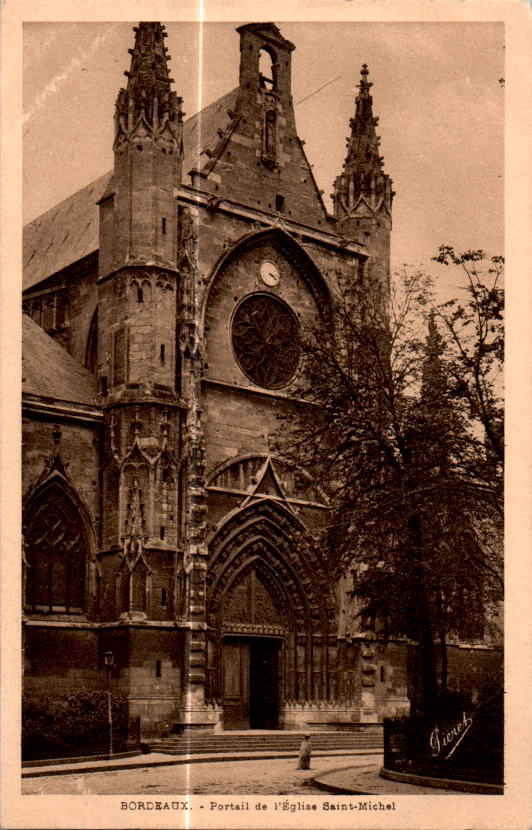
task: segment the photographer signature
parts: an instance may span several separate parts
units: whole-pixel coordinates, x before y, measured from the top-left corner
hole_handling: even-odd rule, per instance
[[[472,717],[466,716],[464,711],[462,720],[455,725],[445,729],[445,732],[436,726],[431,733],[429,741],[433,757],[438,757],[441,753],[452,745],[452,747],[445,756],[445,760],[451,757],[471,727],[473,721]]]

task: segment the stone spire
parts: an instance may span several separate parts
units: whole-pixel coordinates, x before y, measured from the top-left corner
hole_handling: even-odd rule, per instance
[[[367,207],[376,213],[383,208],[390,214],[393,195],[389,176],[383,172],[383,159],[380,155],[380,138],[375,131],[379,119],[373,116],[371,88],[373,84],[368,81],[368,66],[364,64],[361,70],[361,79],[358,85],[359,92],[356,98],[355,116],[349,122],[351,133],[347,141],[347,152],[342,172],[336,180],[334,190],[335,214],[339,219],[359,211],[361,198]]]
[[[346,164],[355,166],[360,173],[368,173],[372,172],[377,174],[382,171],[382,160],[379,154],[379,139],[375,129],[379,119],[373,116],[372,107],[373,100],[369,89],[374,85],[367,80],[369,71],[365,63],[361,71],[361,79],[358,85],[359,93],[356,99],[356,109],[354,119],[350,119],[351,135],[349,140]]]
[[[121,89],[117,97],[115,116],[115,147],[135,134],[135,140],[145,134],[165,135],[166,138],[176,142],[180,140],[179,126],[182,120],[181,100],[171,88],[173,81],[170,77],[167,64],[170,59],[164,42],[167,35],[164,26],[159,23],[142,22],[134,28],[135,36],[134,48],[129,50],[131,57],[131,69],[124,73],[128,79],[127,89]]]
[[[436,324],[434,311],[432,311],[429,317],[422,374],[422,385],[421,396],[424,403],[435,402],[442,406],[446,395],[446,387],[441,356],[443,352],[443,346],[442,339]]]
[[[128,79],[127,88],[119,90],[115,111],[114,164],[113,177],[100,201],[99,275],[103,278],[125,266],[138,266],[149,263],[175,271],[177,266],[177,208],[173,190],[180,185],[183,150],[181,100],[171,88],[172,81],[168,69],[169,58],[165,44],[166,32],[160,23],[141,22],[134,28],[135,40],[131,53],[131,68],[125,74]],[[143,296],[140,287],[137,296]],[[124,310],[124,321],[128,315]]]

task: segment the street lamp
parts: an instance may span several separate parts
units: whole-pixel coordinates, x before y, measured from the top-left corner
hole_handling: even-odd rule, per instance
[[[104,653],[104,664],[106,668],[107,676],[107,687],[108,709],[109,739],[109,756],[112,756],[113,752],[113,733],[112,710],[112,704],[110,680],[110,675],[111,669],[114,663],[114,657],[113,652],[109,650]]]

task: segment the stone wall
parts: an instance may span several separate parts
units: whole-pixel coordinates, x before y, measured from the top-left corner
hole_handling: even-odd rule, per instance
[[[106,688],[106,677],[100,662],[98,652],[98,632],[92,628],[71,627],[69,622],[65,621],[61,624],[39,626],[35,624],[26,625],[24,631],[25,648],[24,661],[24,691],[31,695],[47,696],[62,695],[84,688]]]
[[[42,478],[58,452],[70,482],[87,510],[96,534],[100,516],[100,489],[99,428],[84,426],[73,423],[65,423],[59,412],[56,420],[50,416],[40,417],[33,413],[24,415],[22,426],[23,455],[22,476],[23,480],[22,487],[24,498]],[[58,424],[61,430],[57,434]]]

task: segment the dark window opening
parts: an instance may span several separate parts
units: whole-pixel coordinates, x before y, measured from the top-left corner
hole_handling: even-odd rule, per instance
[[[163,468],[162,466],[162,482],[166,484],[169,480],[169,470],[168,466],[164,466]]]
[[[126,601],[126,607],[122,610],[139,611],[146,612],[147,594],[147,585],[148,573],[147,568],[144,562],[140,560],[130,576],[131,585],[127,587],[128,595],[125,599]],[[131,593],[131,601],[129,601],[129,590]]]
[[[277,194],[275,198],[275,207],[277,212],[284,212],[285,206],[285,197],[279,194]]]
[[[161,660],[156,660],[156,665],[155,676],[158,678],[162,677],[161,676]]]
[[[101,376],[100,381],[101,391],[101,393],[105,398],[108,394],[108,380],[107,376]]]
[[[143,290],[141,286],[137,286],[137,299],[138,303],[143,303]]]
[[[42,313],[42,305],[38,302],[33,303],[31,317],[37,324],[41,325]]]
[[[55,301],[55,329],[59,328],[65,324],[66,318],[66,310],[64,297],[56,296]]]
[[[160,347],[160,361],[163,366],[165,365],[165,344],[161,344]]]
[[[97,369],[98,333],[98,308],[96,308],[91,321],[88,333],[85,360],[85,367],[91,372],[95,373]]]
[[[259,84],[260,88],[270,91],[275,91],[276,87],[275,66],[275,54],[266,47],[262,47],[259,53]]]
[[[166,219],[165,217],[162,217],[162,234],[166,234],[166,227],[167,229]]]
[[[160,528],[160,539],[163,540],[164,540],[165,536],[165,528],[166,527],[162,526]]]
[[[380,679],[381,683],[384,683],[385,681],[385,668],[386,667],[382,666],[380,668]]]
[[[54,329],[54,298],[45,300],[43,304],[43,308],[42,327],[47,331]]]
[[[161,588],[161,601],[160,603],[163,607],[167,605],[167,593],[165,588]]]

